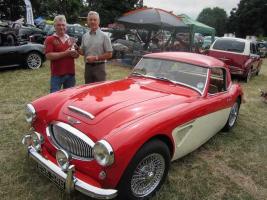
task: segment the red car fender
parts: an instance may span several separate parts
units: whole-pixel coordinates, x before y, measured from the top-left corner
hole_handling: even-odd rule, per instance
[[[115,162],[110,166],[106,168],[107,177],[108,177],[104,184],[109,187],[116,187],[120,180],[123,174],[133,157],[137,152],[145,143],[154,138],[158,138],[162,139],[167,142],[170,149],[171,158],[173,156],[174,148],[174,142],[172,136],[172,131],[177,127],[187,122],[192,120],[198,116],[202,109],[199,103],[192,103],[186,109],[185,105],[181,105],[174,107],[169,108],[145,118],[138,120],[118,132],[109,134],[103,139],[109,142],[113,149],[115,157]],[[200,108],[196,110],[196,106]]]

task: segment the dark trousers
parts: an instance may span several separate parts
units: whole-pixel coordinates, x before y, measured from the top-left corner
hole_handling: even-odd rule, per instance
[[[105,63],[86,63],[85,68],[85,72],[84,76],[85,80],[85,84],[97,82],[104,81],[106,80],[106,78]]]

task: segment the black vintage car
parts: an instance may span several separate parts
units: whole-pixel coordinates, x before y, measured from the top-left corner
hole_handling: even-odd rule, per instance
[[[32,69],[37,69],[41,67],[45,59],[44,52],[44,46],[40,44],[34,43],[29,43],[25,42],[19,43],[17,41],[16,45],[11,46],[9,45],[1,45],[0,48],[0,68],[16,67],[20,66],[25,67]]]

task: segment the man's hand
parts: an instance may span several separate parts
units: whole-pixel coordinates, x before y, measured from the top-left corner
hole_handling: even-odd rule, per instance
[[[79,54],[77,50],[66,49],[68,50],[61,52],[51,52],[46,54],[46,58],[49,60],[56,60],[61,59],[67,57],[78,58],[79,56]]]
[[[77,50],[67,49],[66,51],[67,55],[74,58],[78,58],[79,56],[79,54]]]
[[[90,55],[86,57],[87,64],[88,63],[92,63],[98,60],[97,57],[98,56],[90,56]]]

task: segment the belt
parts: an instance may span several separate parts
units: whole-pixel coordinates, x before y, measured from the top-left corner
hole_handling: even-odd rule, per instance
[[[86,65],[94,65],[92,66],[96,65],[103,64],[106,62],[96,62],[92,63],[86,63]]]

